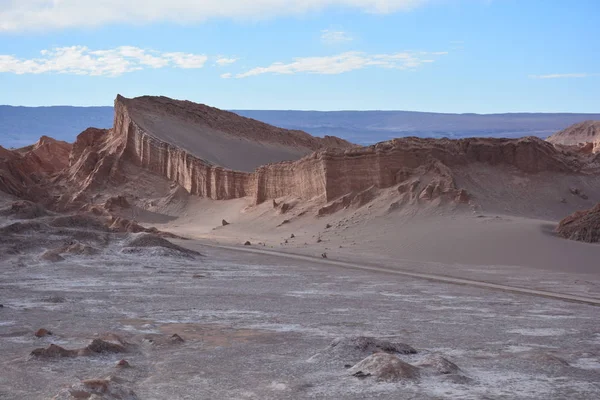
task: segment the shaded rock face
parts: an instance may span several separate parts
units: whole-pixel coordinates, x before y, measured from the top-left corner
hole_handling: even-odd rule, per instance
[[[578,211],[561,220],[556,230],[557,234],[567,239],[581,241],[591,243],[595,243],[600,242],[600,203],[589,210]]]
[[[583,152],[587,152],[596,153],[600,152],[600,121],[585,121],[571,126],[551,136],[547,139],[550,143],[568,146],[575,146],[580,147]]]
[[[361,361],[349,369],[348,373],[358,378],[367,378],[371,377],[379,381],[390,382],[411,381],[418,380],[420,376],[419,368],[413,366],[401,360],[396,355],[385,353],[376,353]]]
[[[36,144],[15,150],[8,150],[0,147],[0,191],[28,200],[38,201],[46,195],[39,185],[68,166],[69,156],[72,146],[68,143],[55,140],[43,135]]]

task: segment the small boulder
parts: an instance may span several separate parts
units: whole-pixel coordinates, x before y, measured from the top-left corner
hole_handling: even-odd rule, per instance
[[[246,246],[251,246],[251,242],[249,241],[247,241],[243,244]]]
[[[420,376],[420,369],[401,360],[397,356],[386,353],[375,353],[361,361],[348,370],[350,375],[360,378],[373,377],[378,381],[391,382],[395,382],[411,380],[417,380]]]
[[[183,337],[182,339],[178,334],[174,334],[170,337],[170,341],[173,343],[183,343],[184,341]]]
[[[117,368],[130,368],[131,366],[127,360],[123,359],[119,361],[118,361],[116,365]]]
[[[52,335],[52,332],[47,330],[43,328],[41,328],[37,330],[34,335],[39,338],[40,338]]]
[[[86,347],[85,349],[90,351],[94,353],[121,353],[126,352],[125,347],[119,344],[109,342],[99,339],[94,339],[91,344]]]
[[[230,224],[229,222],[228,222],[224,219],[222,219],[222,226],[226,226]]]
[[[456,374],[461,371],[459,367],[455,364],[446,359],[439,355],[435,354],[426,357],[414,365],[423,368],[430,369],[434,371],[439,374]]]

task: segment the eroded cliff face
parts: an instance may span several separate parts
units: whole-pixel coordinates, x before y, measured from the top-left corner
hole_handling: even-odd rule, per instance
[[[180,185],[193,195],[220,200],[244,197],[253,194],[252,174],[230,170],[213,165],[201,159],[170,143],[165,142],[147,132],[136,123],[131,117],[129,111],[124,103],[117,101],[115,105],[115,114],[114,135],[123,138],[125,142],[124,159],[160,175]]]
[[[71,203],[85,203],[92,191],[98,193],[107,184],[117,185],[132,179],[123,172],[126,165],[133,164],[177,184],[193,195],[219,200],[249,197],[256,204],[284,197],[312,200],[322,205],[329,203],[319,213],[330,213],[353,204],[362,205],[376,197],[378,190],[397,186],[400,203],[415,203],[440,200],[458,203],[469,202],[471,195],[457,185],[454,172],[458,168],[481,165],[509,167],[519,174],[536,174],[541,172],[576,173],[597,173],[600,169],[599,160],[581,153],[558,149],[552,144],[537,138],[509,139],[474,138],[457,140],[441,139],[400,138],[366,147],[350,146],[332,139],[325,139],[343,148],[324,148],[296,160],[263,165],[250,172],[238,171],[220,166],[191,152],[172,137],[168,129],[157,133],[146,130],[145,126],[163,126],[137,123],[142,111],[152,112],[146,119],[179,117],[210,127],[211,131],[194,130],[197,135],[205,134],[218,143],[214,131],[227,135],[242,123],[245,134],[256,137],[261,146],[274,146],[267,133],[258,131],[262,125],[235,117],[233,122],[226,119],[230,114],[204,106],[161,98],[143,99],[142,103],[118,97],[115,103],[114,128],[107,130],[90,128],[79,135],[71,150],[68,165],[61,174],[62,190],[69,193],[60,195],[59,203],[66,207]],[[275,131],[273,141],[289,146],[304,145],[320,148],[326,142],[306,139],[304,132],[287,137],[275,127]],[[0,174],[0,183],[13,192],[19,192],[21,176],[9,181]],[[245,148],[248,137],[240,137],[237,146]],[[2,157],[4,161],[14,156],[9,152]],[[159,109],[164,104],[167,110]]]
[[[536,173],[544,171],[565,172],[579,172],[583,166],[578,159],[566,156],[555,149],[551,144],[534,137],[519,139],[507,139],[477,138],[456,140],[442,139],[425,139],[409,137],[389,141],[366,147],[346,150],[328,150],[321,153],[326,173],[326,200],[330,201],[350,193],[358,193],[371,187],[386,188],[402,183],[414,177],[429,174],[432,181],[447,182],[439,185],[451,187],[452,167],[478,163],[511,166],[524,173]],[[437,168],[426,168],[434,164]],[[422,190],[431,191],[431,187]]]

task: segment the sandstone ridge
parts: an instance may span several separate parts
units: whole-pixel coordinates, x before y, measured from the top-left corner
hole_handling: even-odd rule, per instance
[[[160,97],[143,97],[129,100],[119,95],[115,101],[115,115],[113,128],[109,130],[90,128],[80,134],[72,146],[43,138],[31,148],[18,151],[0,150],[0,161],[6,165],[0,176],[0,189],[18,197],[32,199],[29,187],[36,187],[26,173],[13,173],[15,163],[22,165],[24,159],[41,160],[37,169],[53,176],[46,186],[48,194],[46,204],[56,209],[80,209],[94,202],[93,197],[108,187],[116,187],[135,179],[126,172],[129,165],[148,171],[179,186],[192,195],[218,200],[224,200],[248,197],[255,204],[284,197],[290,197],[323,205],[318,214],[327,214],[354,204],[360,206],[369,202],[378,195],[378,190],[396,187],[400,198],[397,203],[439,201],[457,203],[469,203],[472,196],[457,181],[455,170],[469,166],[483,166],[505,168],[520,174],[530,175],[547,172],[578,175],[595,174],[600,170],[596,157],[561,147],[534,137],[515,139],[474,138],[455,140],[446,139],[400,138],[364,147],[355,146],[338,138],[316,138],[299,131],[288,131],[207,106]],[[237,162],[244,159],[251,160],[240,169],[235,168]],[[47,154],[60,154],[55,159]],[[47,150],[53,146],[61,151]]]

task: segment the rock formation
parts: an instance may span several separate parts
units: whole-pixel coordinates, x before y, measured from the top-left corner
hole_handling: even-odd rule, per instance
[[[592,243],[600,242],[600,203],[588,210],[578,211],[561,220],[557,228],[557,234],[568,239]]]
[[[136,206],[123,196],[106,195],[103,206],[94,206],[96,199],[109,187],[123,185],[135,179],[128,172],[131,168],[144,169],[170,182],[179,190],[198,196],[219,200],[250,197],[255,205],[287,196],[279,212],[285,213],[284,206],[298,200],[312,200],[321,206],[318,215],[328,214],[350,206],[362,206],[377,197],[381,189],[397,187],[398,197],[396,207],[406,203],[469,203],[473,196],[457,184],[455,170],[472,165],[483,165],[506,168],[520,174],[552,172],[568,174],[587,174],[600,172],[600,158],[573,151],[533,137],[518,139],[473,138],[457,140],[444,139],[400,138],[364,147],[355,146],[335,137],[315,138],[303,132],[286,130],[203,105],[160,97],[144,97],[129,99],[118,96],[115,102],[114,127],[109,130],[90,128],[80,134],[72,147],[44,137],[35,145],[16,151],[0,149],[0,190],[22,198],[39,201],[56,210],[89,210],[101,215]],[[46,179],[30,172],[39,171]]]
[[[600,152],[600,121],[585,121],[571,126],[551,136],[547,139],[550,143],[568,146],[576,146],[594,153]]]
[[[375,353],[356,364],[348,370],[350,374],[358,378],[374,377],[377,381],[390,382],[396,382],[408,380],[417,380],[420,376],[419,368],[413,366],[401,360],[397,356],[387,353]]]
[[[39,200],[40,190],[39,185],[46,179],[61,171],[67,166],[72,146],[65,142],[55,140],[43,135],[36,144],[15,150],[8,150],[0,147],[0,191],[22,198]]]

